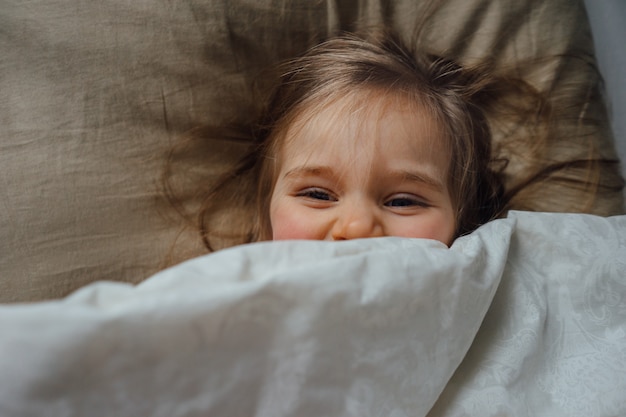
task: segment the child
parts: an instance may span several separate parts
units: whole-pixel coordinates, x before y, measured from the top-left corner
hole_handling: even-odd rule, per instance
[[[410,50],[388,32],[377,32],[366,36],[346,35],[330,39],[282,66],[279,81],[256,125],[250,130],[253,147],[235,168],[213,186],[204,200],[198,217],[201,236],[206,247],[214,251],[216,241],[231,240],[226,245],[274,239],[313,239],[336,240],[382,236],[396,236],[434,239],[450,245],[456,237],[467,233],[503,213],[512,197],[523,188],[560,167],[550,166],[522,181],[522,186],[504,191],[502,171],[506,164],[492,156],[492,140],[487,115],[503,104],[496,99],[507,89],[528,97],[513,100],[503,114],[520,114],[518,121],[524,123],[529,114],[540,119],[547,104],[525,84],[494,76],[483,67],[463,68],[451,60]],[[590,164],[586,159],[563,163],[563,167]]]
[[[417,56],[410,53],[391,35],[384,34],[368,39],[350,35],[334,38],[312,49],[302,57],[285,64],[280,82],[254,135],[257,144],[235,171],[215,187],[207,202],[224,201],[220,194],[228,182],[247,174],[256,180],[256,211],[246,240],[253,241],[275,239],[319,239],[336,240],[380,236],[395,236],[429,238],[450,244],[456,236],[469,232],[499,214],[502,208],[502,186],[497,174],[489,168],[491,135],[483,113],[473,97],[490,81],[458,66],[451,61],[427,55]],[[209,229],[203,222],[202,233],[209,248]],[[204,212],[210,212],[213,207],[209,203]],[[235,206],[248,204],[244,200]]]

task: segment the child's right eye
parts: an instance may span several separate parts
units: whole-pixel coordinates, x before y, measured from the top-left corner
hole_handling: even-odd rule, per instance
[[[298,197],[304,197],[309,198],[314,200],[327,201],[337,201],[335,197],[329,192],[325,190],[317,188],[309,188],[311,189],[306,189],[302,191],[297,194]]]

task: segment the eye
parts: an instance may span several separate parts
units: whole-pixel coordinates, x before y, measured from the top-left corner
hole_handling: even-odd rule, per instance
[[[397,195],[385,201],[384,205],[388,207],[400,208],[407,207],[428,207],[429,205],[426,201],[418,197],[410,195]]]
[[[313,200],[326,201],[332,202],[337,200],[330,192],[320,188],[309,188],[304,190],[303,190],[296,194],[299,197],[305,197]]]

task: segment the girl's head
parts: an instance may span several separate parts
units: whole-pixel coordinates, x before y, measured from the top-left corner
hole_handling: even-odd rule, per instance
[[[500,208],[501,183],[489,168],[491,135],[480,104],[481,96],[489,92],[489,79],[479,71],[467,71],[449,60],[411,52],[391,36],[385,34],[366,39],[350,35],[334,38],[312,49],[302,57],[287,63],[255,137],[259,144],[245,160],[257,180],[257,220],[252,240],[296,238],[317,239],[346,239],[377,236],[398,236],[431,238],[450,244],[455,237],[471,231],[497,214]]]

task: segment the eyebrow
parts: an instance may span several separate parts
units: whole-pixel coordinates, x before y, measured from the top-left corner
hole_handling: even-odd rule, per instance
[[[417,171],[400,170],[398,171],[393,171],[392,176],[408,180],[413,182],[417,182],[422,183],[435,189],[443,192],[445,188],[443,183],[435,178],[423,172]]]
[[[390,177],[394,178],[401,181],[404,180],[421,183],[434,189],[443,192],[445,188],[443,183],[435,178],[421,171],[401,170],[395,170],[390,172]],[[323,176],[333,178],[336,176],[335,171],[330,166],[302,166],[291,169],[284,176],[284,178],[289,178],[303,176]]]
[[[334,171],[331,167],[327,166],[301,166],[290,170],[284,175],[284,178],[288,178],[301,176],[305,176],[309,175],[334,177]]]

